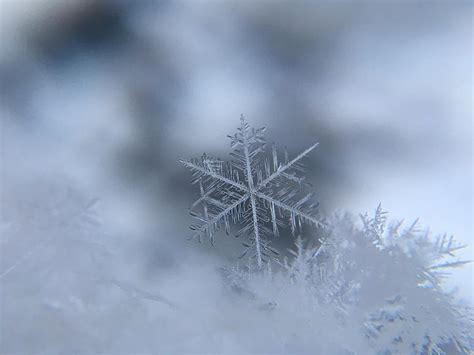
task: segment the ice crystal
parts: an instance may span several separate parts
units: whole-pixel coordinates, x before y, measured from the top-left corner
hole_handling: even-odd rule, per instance
[[[455,295],[444,290],[439,272],[444,269],[444,277],[450,268],[461,266],[466,262],[456,259],[456,251],[460,248],[452,238],[432,238],[429,232],[422,232],[415,222],[402,230],[403,224],[399,222],[388,225],[386,215],[379,204],[374,216],[362,215],[362,226],[357,225],[349,215],[334,217],[326,230],[330,235],[321,237],[320,244],[314,245],[297,237],[291,259],[283,261],[282,268],[270,276],[232,268],[233,278],[226,281],[230,284],[239,286],[237,294],[252,294],[257,305],[272,304],[272,318],[285,320],[274,324],[284,323],[292,330],[303,324],[305,328],[297,333],[297,341],[288,338],[288,332],[278,333],[278,341],[292,345],[287,353],[370,354],[470,354],[474,350],[473,325],[473,312],[470,306],[456,299]]]
[[[208,236],[213,245],[216,231],[219,227],[224,226],[226,234],[230,234],[230,223],[240,223],[244,226],[237,232],[236,236],[247,235],[248,240],[243,243],[245,249],[241,257],[246,255],[255,259],[259,268],[274,255],[278,255],[278,251],[269,245],[270,239],[279,235],[279,227],[289,225],[293,234],[300,230],[304,222],[320,227],[325,223],[316,217],[318,203],[313,203],[313,193],[300,196],[300,190],[304,177],[297,175],[303,171],[301,160],[317,147],[317,142],[290,160],[286,151],[283,161],[279,160],[276,148],[273,143],[271,157],[265,154],[266,143],[264,137],[265,128],[255,129],[251,128],[242,114],[241,124],[234,136],[229,136],[233,150],[231,154],[233,160],[226,162],[203,155],[200,159],[182,160],[180,161],[193,172],[193,183],[199,185],[200,197],[193,204],[189,213],[200,222],[190,228],[195,232],[192,238],[198,238],[201,242],[203,236]],[[200,211],[195,210],[200,207]]]

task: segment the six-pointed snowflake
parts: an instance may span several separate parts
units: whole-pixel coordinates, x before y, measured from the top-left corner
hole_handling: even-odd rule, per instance
[[[272,145],[271,157],[266,156],[265,151],[266,144],[263,135],[265,128],[255,130],[250,127],[242,114],[240,127],[234,136],[230,136],[231,146],[235,150],[231,153],[232,159],[229,163],[203,155],[200,159],[182,160],[180,161],[193,172],[193,184],[198,184],[200,189],[200,198],[194,202],[190,209],[190,214],[200,222],[190,227],[195,233],[191,238],[198,238],[201,242],[203,236],[208,236],[213,245],[216,231],[223,225],[227,234],[230,234],[230,223],[237,223],[243,226],[235,236],[245,235],[249,238],[244,244],[245,250],[241,256],[247,255],[255,259],[259,268],[273,254],[278,255],[277,251],[269,245],[270,239],[279,235],[278,227],[289,225],[293,234],[302,227],[303,221],[321,228],[325,223],[315,217],[318,204],[313,202],[313,192],[302,196],[300,192],[304,177],[297,175],[304,169],[300,161],[318,146],[317,142],[289,161],[286,149],[284,160],[280,163],[275,145]]]

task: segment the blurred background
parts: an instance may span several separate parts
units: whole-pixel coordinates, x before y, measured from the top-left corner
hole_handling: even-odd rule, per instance
[[[203,152],[226,159],[230,150],[228,135],[235,133],[241,112],[254,127],[267,126],[268,141],[287,146],[291,156],[316,141],[321,143],[308,160],[308,181],[312,183],[324,216],[343,209],[356,214],[374,210],[380,201],[392,218],[410,222],[419,216],[422,227],[430,227],[434,233],[453,233],[461,242],[472,245],[461,256],[473,259],[472,64],[472,4],[468,1],[361,2],[188,0],[184,1],[138,1],[0,0],[0,85],[2,222],[9,227],[16,220],[22,226],[50,211],[57,219],[70,203],[98,198],[102,226],[123,251],[112,271],[143,285],[173,283],[173,272],[197,259],[214,267],[233,259],[238,252],[228,252],[219,241],[214,249],[188,241],[190,219],[185,210],[198,194],[188,171],[177,162],[181,158],[199,157]],[[2,274],[20,261],[24,264],[5,274],[3,282],[2,324],[24,313],[11,303],[24,291],[35,265],[30,246],[43,243],[41,235],[25,242],[20,231],[2,245]],[[2,326],[5,352],[12,352],[39,347],[21,326],[13,333]],[[463,296],[473,299],[472,267],[455,274]],[[68,262],[71,245],[65,245],[57,265]]]

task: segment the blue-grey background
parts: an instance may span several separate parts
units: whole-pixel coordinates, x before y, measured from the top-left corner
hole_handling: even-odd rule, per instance
[[[189,220],[186,210],[198,193],[190,183],[190,173],[177,163],[180,158],[196,157],[205,152],[226,159],[230,148],[226,135],[235,132],[242,112],[253,127],[267,126],[269,142],[276,142],[294,154],[316,141],[321,144],[308,160],[308,180],[313,184],[323,215],[344,209],[356,214],[374,209],[380,201],[393,218],[411,221],[420,216],[421,225],[439,233],[454,234],[461,242],[473,245],[472,78],[472,4],[467,1],[364,2],[187,0],[183,1],[134,1],[0,0],[1,222],[7,226],[35,217],[42,229],[46,209],[60,204],[54,196],[71,187],[78,195],[100,199],[99,213],[110,244],[120,250],[109,270],[144,288],[166,291],[178,301],[199,288],[199,274],[189,274],[196,264],[210,265],[208,270],[231,261],[235,253],[225,248],[225,241],[213,248],[187,241]],[[30,306],[42,297],[37,293],[35,255],[31,251],[47,233],[37,233],[37,239],[19,231],[2,244],[1,273],[20,261],[17,267],[2,279],[1,330],[1,353],[84,350],[72,340],[57,348],[54,332],[35,338],[38,329],[49,326],[67,333],[57,337],[64,340],[87,320],[72,316],[69,325],[58,325],[58,318],[41,315],[32,323]],[[462,296],[473,299],[472,267],[456,273],[455,283],[460,284]],[[74,247],[66,243],[59,257],[42,260],[50,268],[62,268],[72,261],[68,254]],[[93,325],[99,334],[117,326],[117,320]],[[132,337],[125,349],[134,349],[138,340]],[[461,256],[474,259],[472,246]],[[105,339],[102,351],[110,350]]]

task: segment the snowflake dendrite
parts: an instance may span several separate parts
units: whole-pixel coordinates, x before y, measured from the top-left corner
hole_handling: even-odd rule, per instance
[[[226,233],[230,235],[230,223],[237,223],[244,225],[235,236],[246,235],[248,239],[243,244],[245,249],[241,257],[246,255],[255,259],[259,268],[273,255],[279,255],[277,251],[269,245],[270,239],[279,235],[279,227],[289,225],[293,234],[302,229],[303,222],[319,227],[323,226],[324,222],[316,217],[318,204],[313,201],[314,193],[301,194],[304,177],[300,176],[303,170],[302,159],[317,147],[317,142],[289,161],[286,149],[283,161],[279,161],[276,148],[273,143],[271,157],[266,155],[264,134],[265,128],[255,129],[249,126],[242,114],[241,124],[234,136],[228,136],[231,140],[231,146],[235,150],[231,153],[232,161],[226,162],[203,155],[201,158],[179,161],[192,171],[194,184],[199,185],[200,197],[191,205],[190,214],[199,221],[190,227],[194,232],[193,238],[198,238],[201,243],[203,236],[208,236],[213,245],[216,231],[223,225]]]

